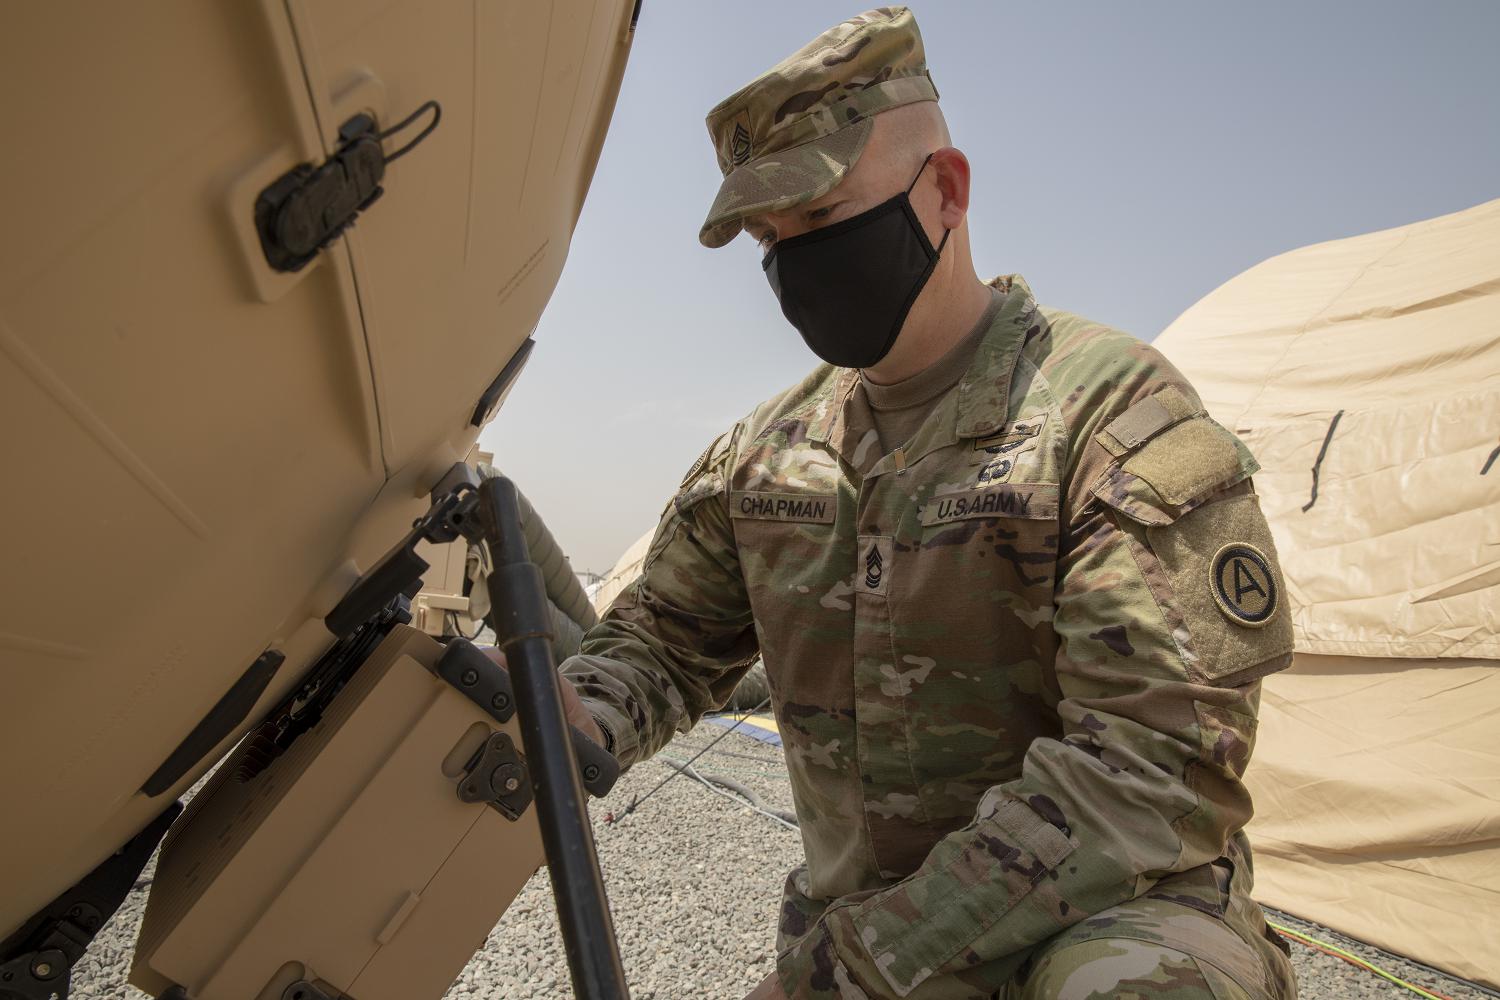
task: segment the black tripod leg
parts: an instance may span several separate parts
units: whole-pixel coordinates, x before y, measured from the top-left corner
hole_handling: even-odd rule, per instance
[[[538,568],[529,561],[514,483],[497,476],[481,483],[479,513],[492,564],[488,584],[498,643],[505,653],[516,698],[516,708],[535,796],[538,817],[575,993],[581,1000],[625,1000],[628,994],[595,849],[577,762],[563,708],[551,646],[551,620],[547,610],[543,578]]]

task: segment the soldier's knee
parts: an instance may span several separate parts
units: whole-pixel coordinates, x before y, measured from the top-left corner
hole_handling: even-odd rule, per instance
[[[1251,995],[1214,967],[1183,952],[1159,944],[1127,938],[1095,938],[1061,946],[1038,957],[1034,965],[1015,980],[1012,989],[1003,994],[1010,1000],[1105,1000],[1112,997],[1127,1000],[1252,1000]]]

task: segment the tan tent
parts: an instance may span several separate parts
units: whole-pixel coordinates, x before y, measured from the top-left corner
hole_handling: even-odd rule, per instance
[[[1500,541],[1500,206],[1500,199],[1454,215],[1284,254],[1251,268],[1186,311],[1155,343],[1197,386],[1214,417],[1240,434],[1264,466],[1256,481],[1276,538],[1293,604],[1298,654],[1293,669],[1267,680],[1250,780],[1259,810],[1250,830],[1257,849],[1257,894],[1263,901],[1377,945],[1493,986],[1500,985]]]
[[[590,597],[596,609],[601,615],[622,591],[639,576],[655,530],[655,525],[632,544],[595,586],[589,588]]]

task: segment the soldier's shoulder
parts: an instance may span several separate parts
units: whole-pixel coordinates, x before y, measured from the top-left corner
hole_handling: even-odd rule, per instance
[[[1025,355],[1053,388],[1067,424],[1078,434],[1091,434],[1104,422],[1141,400],[1171,386],[1197,405],[1197,396],[1187,378],[1160,352],[1137,336],[1064,310],[1040,306],[1044,329],[1026,345]]]
[[[745,442],[752,441],[772,427],[807,426],[831,416],[838,387],[846,370],[825,363],[819,365],[796,383],[761,402],[740,423],[740,439]]]

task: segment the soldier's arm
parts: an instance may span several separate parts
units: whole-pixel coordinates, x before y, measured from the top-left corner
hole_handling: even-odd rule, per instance
[[[941,840],[914,875],[873,896],[836,902],[813,933],[782,958],[782,976],[792,996],[859,996],[839,981],[863,984],[876,995],[943,996],[963,970],[985,963],[1019,963],[1027,949],[1068,926],[1146,892],[1157,879],[1221,857],[1229,837],[1250,818],[1250,799],[1241,781],[1253,744],[1260,678],[1290,663],[1291,628],[1270,535],[1249,480],[1255,462],[1233,436],[1202,413],[1195,395],[1164,360],[1111,372],[1112,396],[1085,414],[1071,414],[1074,445],[1055,602],[1060,738],[1033,741],[1018,778],[989,790],[970,825]],[[1222,608],[1213,590],[1221,577],[1229,581]],[[1255,593],[1257,587],[1278,601],[1269,610]]]
[[[560,668],[606,732],[614,753],[625,766],[650,756],[671,740],[674,731],[687,731],[706,712],[724,703],[759,652],[751,612],[738,561],[724,491],[734,432],[717,439],[694,466],[662,516],[637,579],[623,591],[600,622],[584,636],[580,652]]]

